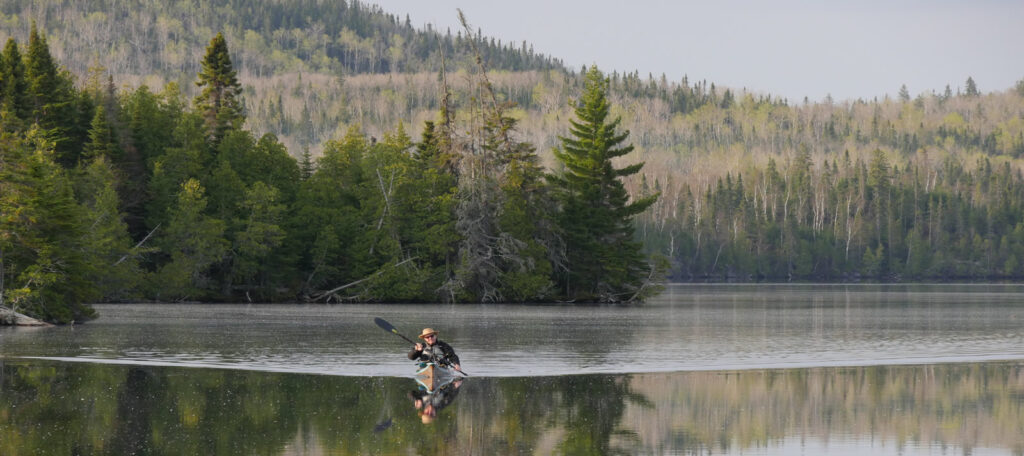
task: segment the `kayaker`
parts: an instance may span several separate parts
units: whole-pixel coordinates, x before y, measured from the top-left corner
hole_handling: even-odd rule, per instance
[[[419,343],[415,344],[413,350],[408,353],[409,360],[418,360],[424,362],[433,362],[438,365],[446,367],[451,365],[456,371],[461,371],[460,361],[452,347],[448,344],[438,339],[438,333],[431,328],[424,328],[419,336],[426,343]]]

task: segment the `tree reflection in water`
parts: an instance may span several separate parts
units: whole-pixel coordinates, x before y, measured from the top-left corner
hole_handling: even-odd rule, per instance
[[[877,450],[880,441],[895,452],[917,448],[997,449],[1024,453],[1024,372],[1020,363],[998,363],[856,368],[822,368],[758,371],[505,378],[473,378],[446,386],[433,394],[409,393],[411,379],[343,377],[224,370],[128,366],[11,360],[0,362],[0,454],[481,454],[738,453],[754,448],[778,448],[817,440],[825,450],[841,444],[847,449]],[[428,404],[434,411],[426,420]]]

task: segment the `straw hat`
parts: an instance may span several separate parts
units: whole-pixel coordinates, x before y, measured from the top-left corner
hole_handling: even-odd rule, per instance
[[[431,328],[424,328],[421,333],[418,337],[424,340],[426,336],[431,335],[438,335],[437,331],[436,331]]]

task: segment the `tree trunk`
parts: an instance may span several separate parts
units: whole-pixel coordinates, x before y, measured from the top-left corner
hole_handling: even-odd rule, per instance
[[[0,326],[52,326],[51,324],[22,314],[5,307],[0,306]]]

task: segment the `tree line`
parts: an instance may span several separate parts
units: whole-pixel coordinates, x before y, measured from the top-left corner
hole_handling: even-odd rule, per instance
[[[480,54],[494,70],[515,71],[563,68],[560,60],[535,52],[530,44],[505,42],[484,38],[480,30],[437,30],[428,24],[424,30],[413,25],[409,16],[402,17],[384,11],[378,6],[356,0],[329,1],[217,0],[150,2],[134,0],[60,2],[12,0],[0,5],[0,30],[17,39],[26,39],[27,25],[32,21],[39,23],[46,34],[55,38],[57,54],[66,56],[66,64],[74,73],[83,74],[98,61],[113,74],[156,74],[184,85],[200,68],[193,56],[202,54],[207,39],[219,30],[233,44],[236,68],[241,74],[262,77],[275,74],[298,72],[340,75],[402,73],[439,70],[442,53],[452,63],[474,61],[464,44],[469,40],[477,40]]]
[[[649,250],[663,252],[672,258],[677,279],[804,280],[874,279],[879,280],[1018,279],[1024,275],[1024,174],[1009,161],[982,157],[969,164],[954,156],[935,160],[922,150],[899,164],[897,153],[876,149],[868,160],[852,159],[847,152],[840,158],[814,163],[806,146],[782,164],[770,158],[767,165],[747,173],[729,174],[704,187],[682,185],[675,206],[657,208],[672,212],[645,214],[640,230]],[[659,190],[658,182],[652,187],[644,183],[644,192]]]
[[[116,91],[110,77],[95,76],[79,90],[68,72],[58,69],[44,36],[33,26],[24,57],[16,40],[10,38],[3,54],[0,83],[2,131],[0,229],[0,263],[4,305],[51,321],[66,322],[92,316],[88,302],[147,299],[163,301],[367,301],[444,302],[635,301],[651,293],[657,276],[633,235],[633,218],[654,202],[656,195],[631,201],[621,179],[637,173],[643,164],[618,167],[612,160],[629,152],[628,135],[609,114],[606,77],[596,68],[590,68],[572,126],[558,153],[566,168],[549,175],[540,164],[534,146],[517,138],[516,120],[494,90],[482,59],[472,77],[473,103],[457,103],[446,84],[439,116],[425,123],[418,141],[409,136],[402,122],[378,139],[353,126],[341,137],[325,142],[322,155],[293,158],[273,133],[257,137],[245,127],[244,92],[221,33],[208,44],[196,83],[199,92],[189,104],[173,82],[156,94],[144,85],[129,91]]]

